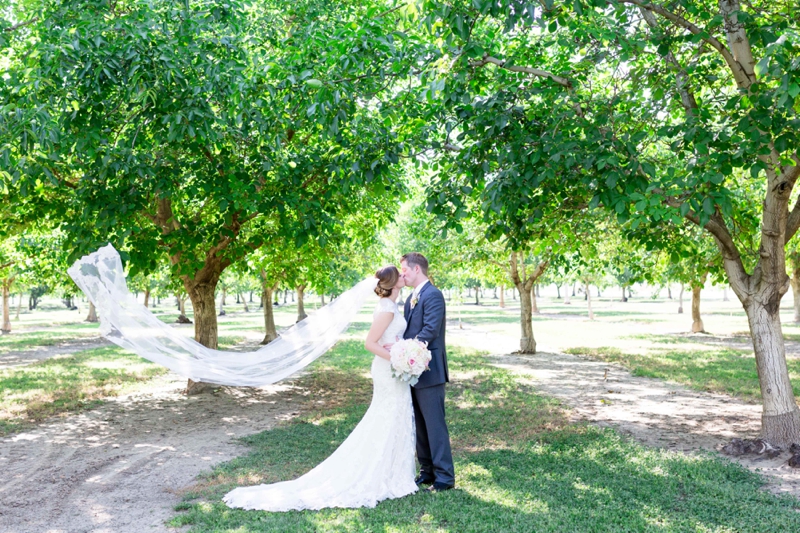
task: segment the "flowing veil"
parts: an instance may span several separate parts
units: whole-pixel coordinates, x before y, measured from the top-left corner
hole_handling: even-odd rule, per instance
[[[210,349],[185,336],[156,317],[129,292],[118,252],[110,244],[75,262],[67,272],[97,308],[101,334],[116,344],[193,380],[223,385],[256,387],[274,383],[291,375],[307,366],[333,346],[369,297],[377,283],[376,278],[367,278],[312,315],[296,324],[280,335],[278,339],[256,351],[246,353],[222,351]]]

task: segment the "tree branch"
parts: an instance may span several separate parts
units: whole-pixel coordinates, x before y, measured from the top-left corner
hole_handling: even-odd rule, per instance
[[[5,28],[4,31],[8,32],[12,32],[24,27],[35,23],[39,21],[39,17],[35,17],[27,21],[22,22],[12,26]]]
[[[568,89],[572,89],[572,84],[568,79],[561,77],[540,69],[510,65],[506,65],[507,61],[501,60],[487,54],[485,54],[482,60],[478,61],[468,62],[469,66],[474,67],[482,67],[489,63],[494,64],[501,68],[514,72],[518,72],[530,74],[539,77],[547,78],[552,80]]]
[[[789,242],[800,228],[800,196],[787,217],[784,233],[784,244]],[[797,152],[792,155],[792,159],[795,161],[795,165],[791,167],[783,167],[781,174],[781,180],[789,182],[793,187],[800,176],[800,157]]]
[[[635,5],[658,14],[679,27],[689,31],[693,34],[698,35],[721,54],[728,65],[737,83],[740,88],[746,88],[750,86],[752,82],[744,68],[734,57],[725,45],[702,29],[689,21],[658,5],[652,4],[645,0],[619,0],[620,2]]]
[[[404,3],[385,11],[373,17],[372,16],[372,20],[376,20],[401,9],[407,6],[408,4],[409,3]]]
[[[676,73],[676,87],[681,97],[681,101],[688,116],[695,116],[698,106],[697,102],[693,93],[689,88],[689,78],[688,74],[675,57],[670,49],[665,57],[665,61]],[[651,10],[640,7],[640,11],[648,25],[653,29],[657,29],[658,25],[655,16]]]

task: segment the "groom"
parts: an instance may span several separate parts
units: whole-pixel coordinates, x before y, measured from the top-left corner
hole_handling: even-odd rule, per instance
[[[449,381],[445,344],[445,302],[441,291],[432,285],[427,277],[428,261],[422,254],[414,252],[404,255],[401,260],[401,271],[406,285],[414,287],[412,294],[405,303],[404,314],[407,324],[404,339],[416,339],[426,342],[432,356],[428,370],[422,373],[417,384],[411,388],[416,430],[416,446],[417,458],[421,466],[419,475],[416,479],[417,485],[430,484],[428,491],[435,492],[452,489],[455,482],[449,435],[445,419],[445,383]]]

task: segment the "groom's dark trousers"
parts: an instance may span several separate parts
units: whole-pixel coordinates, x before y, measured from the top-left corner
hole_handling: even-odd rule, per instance
[[[408,325],[403,338],[416,338],[427,343],[432,356],[428,371],[424,371],[416,385],[412,387],[411,391],[415,420],[417,458],[421,467],[421,473],[426,477],[433,477],[436,482],[447,485],[453,485],[455,480],[449,435],[445,418],[445,383],[449,380],[445,344],[445,329],[446,323],[445,302],[441,291],[428,282],[420,291],[416,305],[411,309],[411,297],[406,301],[404,312]]]

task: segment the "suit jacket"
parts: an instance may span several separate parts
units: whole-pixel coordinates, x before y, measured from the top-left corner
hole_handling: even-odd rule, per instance
[[[412,310],[411,305],[411,296],[405,301],[404,314],[407,324],[404,339],[416,338],[427,343],[427,347],[431,352],[432,358],[429,364],[429,370],[422,373],[418,382],[414,387],[419,389],[443,384],[449,380],[446,355],[445,338],[446,315],[444,298],[440,290],[429,282],[419,291],[418,302]]]

